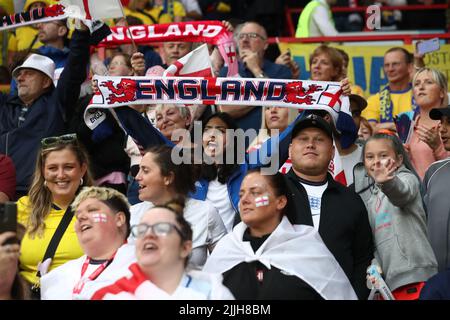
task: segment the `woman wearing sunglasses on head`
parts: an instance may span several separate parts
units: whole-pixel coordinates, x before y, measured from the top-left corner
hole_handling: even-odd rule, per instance
[[[128,266],[135,261],[135,250],[134,245],[127,244],[126,240],[130,232],[130,215],[128,202],[124,195],[112,188],[98,187],[85,187],[74,200],[71,206],[76,217],[75,230],[80,244],[85,254],[79,258],[68,262],[44,275],[41,279],[41,300],[52,300],[89,299],[96,290],[112,283],[126,274]]]
[[[18,213],[18,222],[26,226],[26,232],[21,245],[20,267],[21,274],[28,283],[33,286],[34,298],[39,298],[39,275],[68,261],[80,257],[83,253],[74,230],[75,219],[70,209],[70,205],[74,199],[81,185],[92,185],[92,180],[88,168],[88,159],[86,153],[77,140],[76,135],[72,134],[55,137],[49,137],[42,140],[36,163],[33,179],[28,195],[21,198],[17,201]],[[38,276],[38,265],[40,265],[39,272]]]
[[[93,296],[93,300],[102,300],[132,299],[141,300],[156,299],[160,300],[171,299],[193,300],[216,299],[233,299],[231,292],[221,284],[221,277],[198,271],[186,272],[186,268],[192,248],[192,230],[189,223],[183,217],[183,206],[179,203],[173,201],[167,204],[153,207],[142,216],[140,223],[132,227],[131,232],[136,239],[136,254],[137,262],[130,265],[128,274],[111,285],[97,291]]]

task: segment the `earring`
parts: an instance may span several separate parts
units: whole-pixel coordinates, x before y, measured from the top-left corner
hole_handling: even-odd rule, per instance
[[[46,188],[47,186],[47,181],[45,179],[43,184]]]
[[[80,185],[83,185],[84,181],[83,178],[80,178]]]

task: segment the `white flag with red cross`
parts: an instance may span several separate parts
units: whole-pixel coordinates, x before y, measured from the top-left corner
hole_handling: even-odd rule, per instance
[[[170,76],[193,77],[212,77],[213,75],[212,66],[210,61],[208,48],[206,44],[204,44],[197,48],[176,61],[165,70],[163,76]]]
[[[59,3],[65,7],[65,11],[68,16],[75,18],[83,19],[88,20],[97,20],[123,17],[123,11],[122,6],[120,0],[59,0]]]
[[[343,112],[351,116],[350,106],[342,103],[343,94],[341,88],[339,84],[328,84],[323,91],[320,96],[317,102],[317,105],[322,105],[330,107],[334,112],[334,118],[336,121],[338,116],[339,112]]]

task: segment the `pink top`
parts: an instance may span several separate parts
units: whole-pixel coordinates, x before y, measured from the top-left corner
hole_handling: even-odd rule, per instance
[[[412,134],[409,145],[410,147],[410,159],[412,164],[416,170],[422,181],[425,174],[430,165],[436,161],[444,159],[450,156],[450,152],[446,151],[441,140],[439,147],[434,151],[424,142],[419,140],[419,137],[416,132],[415,128]],[[415,124],[417,127],[420,117],[418,117]],[[439,121],[435,121],[436,127],[439,123]]]

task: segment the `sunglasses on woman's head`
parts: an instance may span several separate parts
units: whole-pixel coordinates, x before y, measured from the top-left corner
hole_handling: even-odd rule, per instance
[[[73,143],[77,141],[77,136],[74,132],[73,134],[67,134],[59,136],[47,137],[41,140],[41,143],[42,149],[46,149],[54,146],[60,144],[68,144]]]

